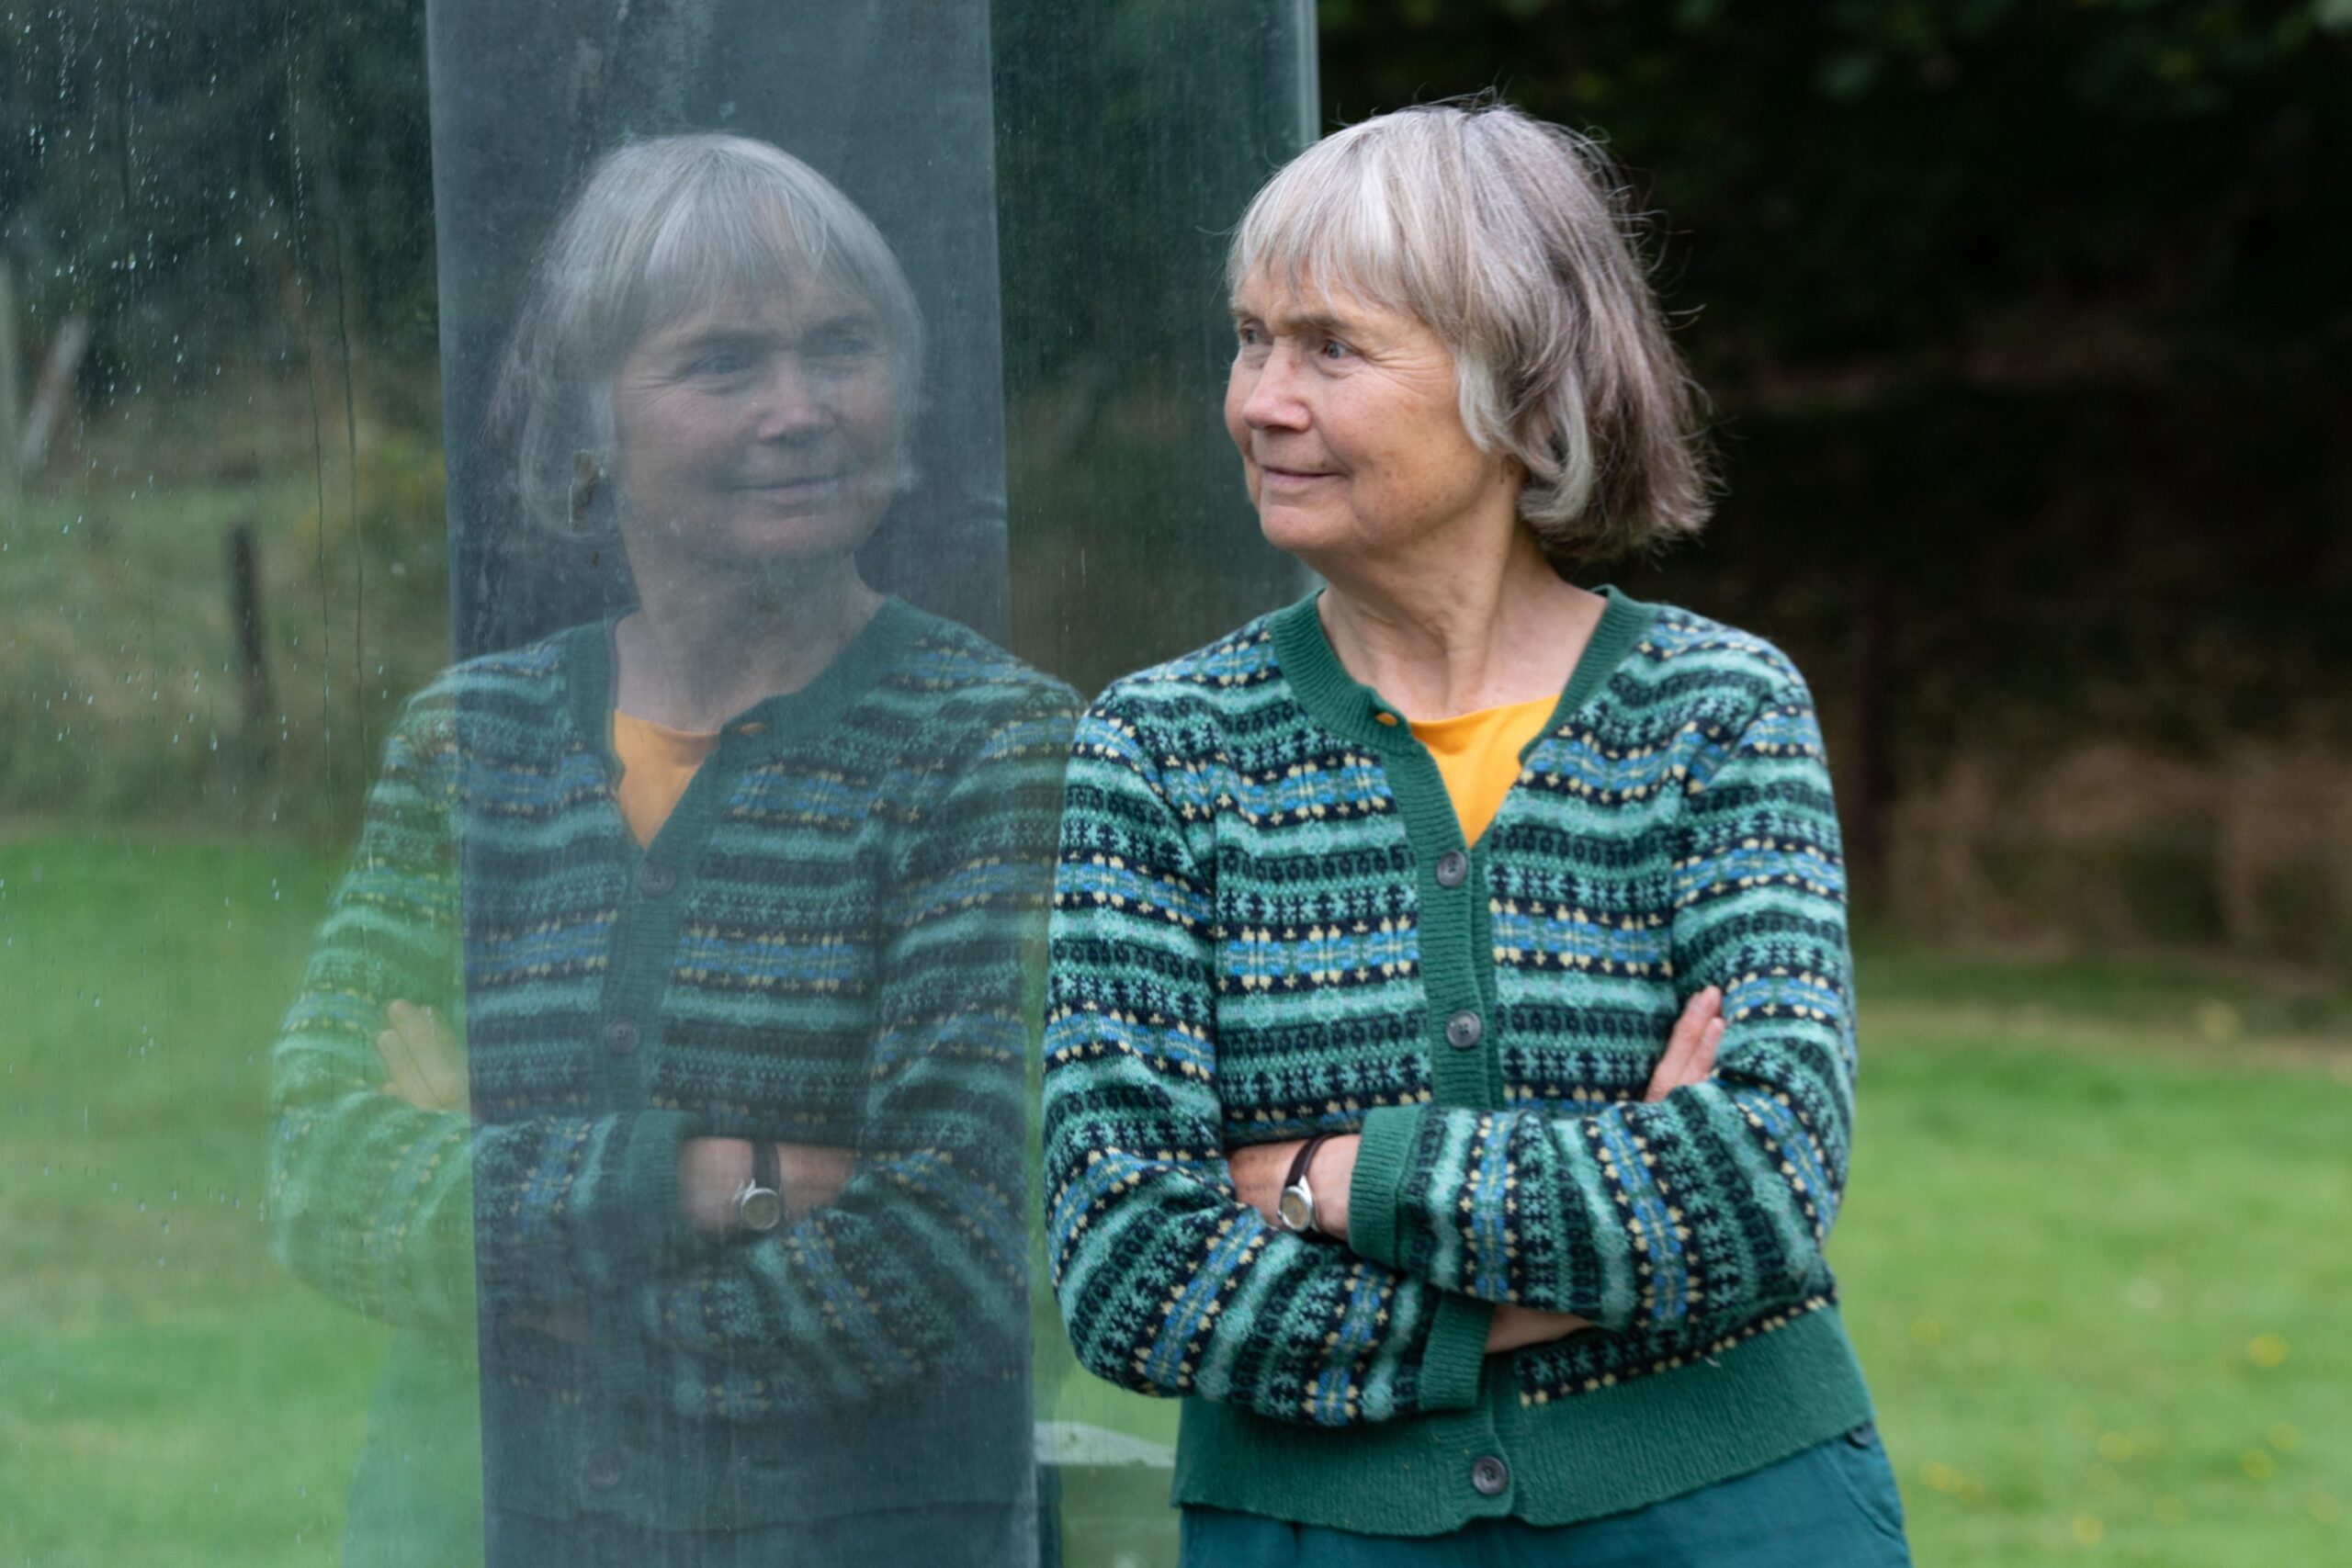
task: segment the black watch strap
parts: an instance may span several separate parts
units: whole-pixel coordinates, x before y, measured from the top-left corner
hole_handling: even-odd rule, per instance
[[[1310,1137],[1297,1151],[1283,1185],[1283,1191],[1305,1184],[1315,1154],[1333,1134],[1321,1132]],[[1313,1224],[1310,1212],[1310,1218],[1304,1234],[1321,1235]],[[1311,1205],[1311,1187],[1306,1189],[1310,1195]]]
[[[1300,1147],[1290,1168],[1284,1183],[1285,1188],[1296,1186],[1306,1178],[1315,1155],[1331,1135],[1326,1133],[1314,1134]]]
[[[783,1187],[780,1156],[776,1144],[768,1139],[759,1138],[752,1141],[753,1165],[753,1179],[755,1184],[781,1194]]]

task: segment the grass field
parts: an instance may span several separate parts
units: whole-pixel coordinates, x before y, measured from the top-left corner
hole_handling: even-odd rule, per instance
[[[2352,1341],[2342,1326],[2352,1287],[2352,1004],[2340,993],[2193,967],[1962,960],[1865,944],[1861,1139],[1833,1250],[1924,1565],[2301,1565],[2352,1561]],[[0,1564],[30,1566],[330,1563],[379,1353],[373,1332],[286,1278],[268,1258],[261,1185],[266,1052],[335,868],[335,854],[291,843],[22,837],[0,843]],[[1058,1414],[1164,1436],[1168,1410],[1069,1385],[1057,1396]]]

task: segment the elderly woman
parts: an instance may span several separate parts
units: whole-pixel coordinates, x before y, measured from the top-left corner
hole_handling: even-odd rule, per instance
[[[618,540],[636,603],[613,619],[458,666],[410,705],[390,741],[361,840],[275,1055],[272,1209],[282,1256],[326,1292],[404,1328],[354,1495],[350,1560],[442,1562],[487,1550],[492,1562],[1016,1562],[1034,1558],[1023,1158],[1025,960],[1041,936],[1058,780],[1074,700],[978,637],[868,588],[854,558],[902,483],[920,342],[915,301],[881,234],[836,188],[773,146],[694,135],[626,146],[594,169],[548,243],[503,373],[499,412],[526,503],[560,533]],[[435,1332],[478,1345],[483,1523],[419,1493],[419,1439],[395,1417],[430,1364]],[[462,1012],[465,1060],[440,1020]]]
[[[1899,1506],[1821,1251],[1845,1179],[1854,1059],[1842,876],[1828,778],[1806,685],[1770,644],[1688,611],[1575,586],[1563,572],[1694,532],[1705,509],[1690,389],[1659,322],[1603,160],[1589,142],[1507,108],[1437,106],[1367,120],[1302,153],[1254,199],[1230,247],[1236,344],[1224,412],[1266,537],[1321,576],[1323,591],[1189,656],[1114,683],[1081,720],[1069,779],[1052,936],[1046,1099],[1052,1259],[1064,1319],[1085,1365],[1132,1389],[1186,1396],[1175,1481],[1188,1563],[1883,1564],[1906,1562]]]

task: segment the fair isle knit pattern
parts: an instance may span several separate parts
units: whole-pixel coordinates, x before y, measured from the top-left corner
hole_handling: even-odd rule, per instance
[[[1256,622],[1220,644],[1114,684],[1081,719],[1069,778],[1053,927],[1046,1085],[1051,1257],[1065,1319],[1084,1364],[1129,1388],[1196,1397],[1186,1412],[1179,1498],[1345,1528],[1427,1534],[1493,1512],[1558,1523],[1664,1497],[1782,1457],[1868,1417],[1820,1251],[1844,1183],[1854,1061],[1841,863],[1830,787],[1807,688],[1777,649],[1701,616],[1612,595],[1590,647],[1489,829],[1465,846],[1434,763],[1395,713],[1338,665],[1310,601]],[[1361,1133],[1347,1246],[1284,1235],[1233,1199],[1224,1151],[1318,1131]],[[1728,1024],[1714,1077],[1653,1105],[1639,1100],[1683,999],[1720,984]],[[1492,1361],[1481,1354],[1494,1303],[1579,1313],[1597,1328]],[[1487,1451],[1508,1460],[1514,1481],[1494,1496],[1442,1456]]]
[[[610,629],[598,625],[458,667],[411,704],[390,743],[359,842],[273,1057],[272,1215],[284,1260],[326,1293],[392,1324],[481,1332],[484,1434],[496,1502],[557,1517],[586,1505],[703,1529],[849,1510],[874,1500],[891,1423],[923,1420],[935,1438],[956,1427],[956,1401],[1019,1412],[1027,1371],[1024,973],[1041,939],[1060,772],[1076,703],[1068,692],[967,631],[890,600],[815,682],[738,716],[650,844],[639,851],[612,798]],[[714,1240],[691,1232],[679,1211],[680,1141],[702,1134],[848,1147],[855,1166],[839,1197],[766,1238]],[[424,1111],[387,1094],[374,1041],[395,998],[463,1013],[473,1114]],[[620,1453],[626,1472],[583,1497],[575,1461],[593,1448]],[[1024,1420],[989,1438],[976,1419],[963,1438],[1025,1447]],[[541,1328],[563,1318],[594,1329],[585,1349]],[[945,1488],[971,1472],[933,1467]]]

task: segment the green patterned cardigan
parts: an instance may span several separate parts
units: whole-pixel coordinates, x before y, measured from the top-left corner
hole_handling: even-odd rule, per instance
[[[389,743],[351,870],[336,896],[274,1056],[270,1213],[284,1261],[336,1300],[402,1328],[354,1499],[355,1513],[402,1529],[435,1513],[433,1498],[386,1499],[434,1469],[416,1455],[437,1445],[466,1481],[478,1344],[481,1476],[492,1506],[553,1517],[606,1512],[657,1528],[728,1529],[935,1502],[1021,1501],[1029,1490],[1026,1089],[1057,794],[1076,699],[975,635],[891,600],[814,683],[737,716],[651,843],[640,852],[612,799],[610,627],[596,625],[458,667],[411,703]],[[851,1146],[855,1169],[837,1199],[755,1242],[699,1237],[681,1219],[676,1168],[681,1139],[701,1134]],[[463,1009],[473,1115],[418,1110],[388,1094],[373,1041],[391,998]],[[437,1376],[451,1431],[420,1428]],[[589,1345],[543,1329],[566,1317],[593,1330]]]
[[[1821,1250],[1845,1179],[1854,1058],[1843,870],[1824,751],[1805,684],[1770,645],[1690,613],[1611,595],[1597,632],[1491,827],[1466,846],[1434,763],[1396,713],[1339,665],[1310,599],[1193,655],[1117,682],[1081,717],[1068,780],[1052,929],[1045,1081],[1050,1252],[1062,1313],[1081,1361],[1101,1376],[1148,1393],[1184,1395],[1177,1500],[1363,1531],[1423,1536],[1497,1515],[1556,1525],[1640,1506],[1763,1466],[1871,1418]],[[1361,1133],[1345,1246],[1282,1234],[1233,1197],[1224,1151],[1320,1131]],[[1682,1000],[1716,983],[1728,1023],[1714,1076],[1652,1104],[1640,1100]],[[1582,1314],[1596,1328],[1503,1357],[1482,1354],[1496,1303]]]

